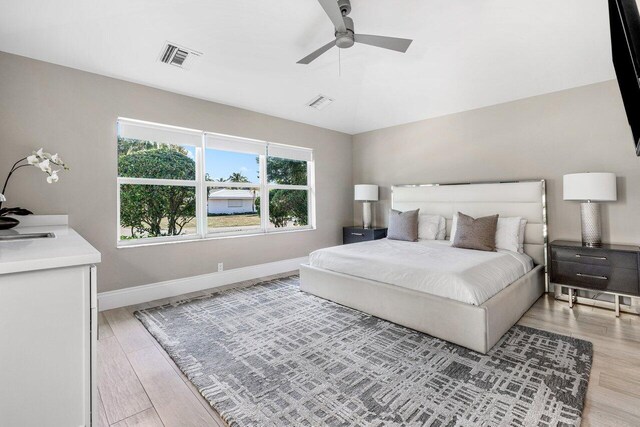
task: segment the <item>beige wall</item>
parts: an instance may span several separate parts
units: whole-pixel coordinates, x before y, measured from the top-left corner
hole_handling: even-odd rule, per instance
[[[8,203],[4,206],[20,206],[41,214],[69,213],[71,225],[102,253],[103,261],[99,268],[99,291],[105,291],[217,271],[217,262],[223,262],[228,269],[303,256],[315,249],[341,243],[341,227],[352,222],[351,157],[351,136],[344,134],[151,88],[0,52],[0,175],[3,179],[14,161],[40,147],[59,153],[72,168],[56,185],[48,185],[39,171],[26,169],[18,171],[7,190]],[[316,162],[317,230],[313,231],[122,249],[116,249],[116,120],[120,116],[314,148]]]
[[[394,184],[437,183],[543,178],[547,180],[548,210],[550,238],[580,239],[579,203],[562,201],[562,174],[575,172],[596,171],[614,172],[618,177],[618,201],[604,205],[603,237],[607,242],[640,244],[640,160],[636,156],[616,81],[601,83],[447,116],[361,134],[353,136],[354,183],[368,183],[381,185],[381,202],[376,204],[375,221],[384,225],[390,202],[390,186]],[[354,212],[356,221],[361,221],[361,207],[356,203]]]

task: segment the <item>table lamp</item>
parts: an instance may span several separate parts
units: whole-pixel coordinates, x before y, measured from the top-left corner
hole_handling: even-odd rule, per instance
[[[362,184],[358,185],[355,185],[354,189],[355,197],[355,201],[363,201],[363,224],[364,228],[371,228],[372,218],[371,202],[378,201],[378,185],[373,185]]]
[[[602,245],[601,215],[599,202],[612,201],[617,201],[616,178],[615,173],[578,173],[564,175],[563,180],[563,200],[581,201],[581,222],[582,242],[584,246],[598,246]]]

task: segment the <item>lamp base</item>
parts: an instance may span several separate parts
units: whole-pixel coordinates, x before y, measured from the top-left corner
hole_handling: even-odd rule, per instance
[[[365,202],[367,201],[363,202],[363,228],[367,229],[371,228],[372,222],[372,215],[371,202]]]
[[[598,203],[586,202],[581,204],[581,220],[582,242],[583,246],[597,247],[602,245],[601,217],[600,206]]]

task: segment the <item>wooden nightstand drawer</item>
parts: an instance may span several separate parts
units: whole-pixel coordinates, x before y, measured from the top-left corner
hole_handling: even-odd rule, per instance
[[[614,292],[636,295],[638,294],[638,273],[636,269],[621,268],[575,262],[569,262],[553,260],[551,280],[554,282],[569,286],[573,286],[601,291]]]
[[[367,229],[359,227],[343,227],[343,244],[355,243],[380,239],[386,237],[387,232],[387,228],[371,228]]]
[[[605,250],[593,248],[576,248],[552,247],[552,260],[584,264],[614,267],[632,269],[638,269],[638,257],[636,253],[617,251]]]
[[[372,230],[360,229],[362,230],[344,230],[343,235],[343,240],[349,243],[353,243],[370,240],[373,240],[373,234]]]

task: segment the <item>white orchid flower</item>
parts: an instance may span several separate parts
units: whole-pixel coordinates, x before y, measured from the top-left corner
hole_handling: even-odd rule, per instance
[[[37,157],[42,158],[44,159],[44,155],[43,148],[41,148],[35,152],[35,154]]]
[[[47,182],[47,183],[51,184],[57,182],[58,182],[59,178],[57,174],[58,172],[57,170],[53,170],[50,175],[46,178]]]
[[[1,192],[0,195],[0,202],[6,202],[6,198]]]
[[[35,166],[38,165],[39,161],[38,157],[35,155],[31,155],[27,157],[27,162],[31,165]]]
[[[57,153],[50,156],[50,161],[54,164],[59,165],[57,166],[62,166],[64,170],[68,170],[69,168],[65,163],[60,157]]]
[[[50,161],[47,159],[43,161],[38,165],[40,169],[44,172],[51,173],[51,170]]]

